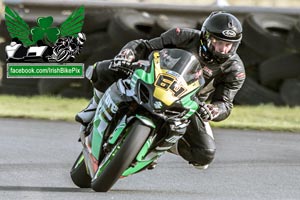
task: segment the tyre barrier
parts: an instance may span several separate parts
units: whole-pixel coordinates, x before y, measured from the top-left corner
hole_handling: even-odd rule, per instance
[[[10,79],[6,78],[6,65],[4,69],[3,67],[3,75],[0,89],[0,93],[4,94],[19,95],[37,95],[38,93],[38,89],[37,87],[38,83],[38,79],[30,79],[26,78]]]
[[[48,79],[39,79],[38,84],[37,82],[38,88],[38,93],[44,95],[57,95],[65,97],[73,98],[74,97],[80,97],[91,98],[93,95],[92,91],[92,87],[88,80],[84,79],[52,79],[46,78]]]
[[[263,86],[258,83],[253,79],[251,77],[247,77],[244,84],[237,94],[234,100],[235,105],[236,104],[243,105],[252,105],[267,104],[272,103],[276,105],[284,105],[284,103],[280,95],[277,93]]]
[[[238,53],[244,62],[247,78],[242,88],[236,97],[235,104],[244,104],[257,105],[263,103],[272,103],[276,105],[289,105],[291,106],[300,105],[299,101],[293,100],[292,96],[297,94],[296,90],[299,81],[295,82],[300,76],[299,56],[300,46],[300,20],[287,15],[271,14],[259,14],[257,13],[248,15],[242,19],[243,31],[243,39],[239,48]],[[196,20],[175,15],[167,16],[160,13],[153,15],[146,12],[142,12],[132,9],[120,9],[116,10],[110,9],[109,10],[95,11],[97,13],[86,13],[86,20],[83,30],[87,36],[87,40],[81,53],[74,62],[84,62],[86,67],[100,60],[113,58],[126,43],[135,39],[149,39],[158,36],[165,31],[171,28],[177,27],[196,28],[201,29],[201,23]],[[82,80],[76,83],[70,82],[62,86],[58,83],[57,89],[53,80],[49,81],[39,81],[35,82],[36,86],[30,89],[29,93],[38,92],[42,94],[66,94],[70,97],[72,93],[77,93],[72,85],[80,84],[82,88],[89,88],[87,80]],[[4,86],[20,84],[14,79],[14,81],[8,82],[4,79]],[[23,88],[21,93],[25,93],[26,84],[21,83]],[[0,54],[0,59],[3,61],[5,55]],[[52,85],[54,87],[50,90],[46,84]],[[2,85],[1,92],[5,91]],[[6,46],[2,43],[0,47]],[[296,86],[291,86],[293,82]]]
[[[110,22],[115,12],[115,10],[109,9],[103,9],[101,10],[97,10],[91,13],[86,13],[85,16],[84,24],[82,30],[85,34],[91,34],[101,32],[103,32],[107,30],[108,25]]]
[[[298,21],[292,28],[287,38],[287,43],[289,47],[289,48],[294,49],[298,51],[300,50],[300,20],[298,20]]]
[[[247,68],[246,69],[257,66],[267,58],[263,56],[254,51],[249,47],[242,41],[237,51],[238,54],[242,60],[244,64]],[[252,77],[256,79],[258,78],[254,77],[258,74],[251,74]],[[247,74],[248,76],[248,73]]]
[[[107,32],[101,31],[103,32],[98,32],[90,34],[87,34],[87,39],[79,55],[76,57],[75,62],[81,63],[85,63],[86,65],[85,61],[90,57],[97,54],[95,49],[101,48],[102,46],[106,46],[111,43],[111,41],[109,35],[108,36]],[[100,57],[99,59],[101,59]]]
[[[40,79],[38,85],[38,90],[40,94],[44,95],[48,95],[52,94],[56,95],[60,93],[60,91],[64,89],[69,86],[69,84],[74,80],[70,79]]]
[[[126,10],[121,10],[116,13],[113,18],[108,27],[108,33],[114,45],[118,48],[120,48],[128,42],[135,39],[149,39],[159,35],[157,31],[155,17],[146,12],[140,12],[135,10],[131,10],[125,9]]]
[[[296,92],[283,90],[291,90],[286,85],[290,85],[291,83],[285,80],[296,79],[300,76],[300,38],[300,20],[289,16],[273,14],[250,14],[243,20],[243,38],[238,52],[244,63],[248,79],[245,82],[243,87],[237,95],[235,100],[239,104],[244,104],[257,105],[263,103],[272,103],[276,105],[287,105],[291,106],[300,105],[300,101],[292,100],[292,94],[296,94]],[[253,99],[246,99],[247,95],[249,98]],[[257,100],[253,100],[254,96]]]
[[[159,30],[162,32],[166,31],[173,28],[197,28],[198,24],[197,20],[186,18],[179,17],[177,16],[173,16],[159,15],[156,19],[157,22],[156,23],[158,27],[158,31]]]
[[[244,19],[243,24],[243,42],[249,47],[256,52],[265,57],[270,57],[278,55],[287,50],[286,40],[290,31],[295,23],[296,23],[296,19],[288,16],[273,14],[251,14]]]
[[[271,58],[263,62],[259,65],[259,70],[260,80],[263,85],[267,86],[275,82],[282,81],[285,79],[294,78],[298,75],[299,77],[300,75],[300,53],[284,53],[284,54],[274,57]]]
[[[281,97],[285,103],[286,104],[290,106],[299,106],[300,104],[300,77],[297,79],[288,79],[284,80],[284,81],[280,88],[280,93]]]

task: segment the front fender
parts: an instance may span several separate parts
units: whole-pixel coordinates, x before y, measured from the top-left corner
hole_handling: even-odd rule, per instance
[[[130,120],[126,121],[126,117],[123,117],[123,118],[119,124],[117,126],[111,135],[108,142],[111,144],[114,144],[117,140],[123,131],[126,129],[128,122],[134,119],[138,119],[143,124],[149,127],[155,129],[153,128],[157,128],[156,127],[152,120],[144,116],[139,115],[135,115],[137,116],[130,118]]]
[[[134,116],[145,125],[151,128],[156,128],[156,126],[152,120],[151,119],[144,116],[138,115]]]
[[[125,177],[138,172],[140,171],[149,165],[160,155],[156,153],[150,154],[152,155],[147,158],[145,158],[153,142],[153,137],[149,137],[140,150],[136,157],[136,161],[134,166],[131,166],[124,171],[122,175],[123,176]],[[156,126],[152,120],[144,116],[138,115],[131,119],[139,120],[143,125],[144,125],[153,129],[157,128],[156,127]]]

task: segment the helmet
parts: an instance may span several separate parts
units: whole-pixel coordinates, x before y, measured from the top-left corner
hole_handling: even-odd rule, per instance
[[[204,62],[217,61],[219,64],[224,62],[235,53],[241,41],[242,37],[242,26],[240,22],[236,17],[229,13],[218,11],[219,12],[214,12],[210,14],[210,15],[204,22],[201,29],[201,35],[199,53],[200,57]]]
[[[78,33],[77,39],[77,43],[80,45],[84,45],[82,44],[86,41],[86,37],[84,33]]]

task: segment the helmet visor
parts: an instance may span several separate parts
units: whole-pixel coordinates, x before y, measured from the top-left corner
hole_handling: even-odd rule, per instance
[[[233,55],[236,51],[239,45],[240,41],[233,41],[223,40],[219,38],[212,36],[210,36],[207,41],[207,45],[209,50],[211,51],[213,55],[218,57],[219,58],[227,58]]]

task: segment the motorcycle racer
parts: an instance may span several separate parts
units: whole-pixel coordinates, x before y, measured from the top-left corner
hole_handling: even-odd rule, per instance
[[[92,67],[88,69],[86,75],[91,81],[95,89],[95,94],[88,106],[76,115],[75,120],[86,126],[93,119],[97,106],[104,92],[115,82],[119,79],[124,79],[129,75],[122,68],[130,68],[131,63],[137,60],[146,58],[154,50],[160,50],[164,48],[177,48],[186,50],[196,55],[202,65],[205,84],[202,90],[198,93],[199,105],[198,115],[191,116],[191,121],[184,136],[172,147],[171,152],[179,155],[199,169],[206,169],[213,160],[216,152],[216,147],[209,121],[220,121],[224,120],[229,116],[233,106],[233,101],[236,94],[242,86],[245,79],[245,72],[243,63],[236,52],[242,38],[242,27],[239,20],[233,15],[227,12],[212,12],[204,22],[200,31],[192,29],[178,28],[168,30],[159,37],[149,40],[135,40],[127,43],[113,60],[107,60],[98,62]],[[116,99],[120,99],[121,92],[114,92],[117,94]]]

